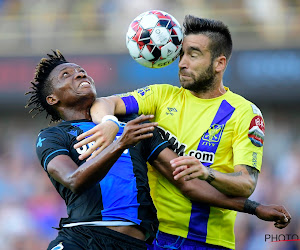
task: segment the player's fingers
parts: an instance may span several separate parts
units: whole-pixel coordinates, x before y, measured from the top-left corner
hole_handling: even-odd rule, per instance
[[[173,174],[174,176],[187,169],[189,167],[185,165],[186,166],[181,166],[176,168],[173,172]]]
[[[287,210],[286,210],[284,206],[282,206],[282,211],[288,221],[292,220],[291,219],[291,216]]]
[[[194,172],[190,174],[185,176],[184,179],[186,181],[192,180],[193,179],[198,178],[198,174],[195,172]]]
[[[152,126],[146,126],[148,127],[143,127],[134,132],[134,135],[139,135],[144,134],[150,132],[154,130],[154,127]]]
[[[98,155],[102,150],[108,146],[108,144],[106,143],[104,143],[100,146],[99,146],[95,143],[89,147],[86,151],[87,152],[85,152],[79,156],[79,159],[82,160],[88,157],[93,154]],[[101,151],[98,150],[101,148]]]
[[[195,171],[195,170],[188,167],[189,168],[187,168],[176,175],[174,177],[175,180],[177,180],[183,177],[185,177],[189,175]]]
[[[127,124],[138,124],[149,120],[154,118],[154,115],[140,115],[140,116],[128,122]]]
[[[176,158],[175,158],[170,161],[170,163],[176,163],[183,160],[189,159],[193,159],[195,157],[191,156],[180,156]]]
[[[83,145],[87,145],[88,143],[96,141],[96,139],[99,137],[95,134],[82,140],[76,143],[74,146],[75,149],[82,147]],[[102,140],[98,139],[98,140],[97,144],[102,143]]]
[[[142,134],[136,137],[136,140],[137,142],[141,140],[147,139],[153,136],[153,133],[148,133],[146,134]]]
[[[85,138],[91,135],[96,133],[97,131],[97,126],[83,133],[76,137],[77,140],[80,141]]]
[[[87,159],[87,161],[88,161],[94,158],[102,152],[106,147],[106,145],[104,145],[100,147],[93,152]]]
[[[279,229],[282,229],[286,227],[289,223],[289,222],[285,223],[275,223],[274,226]]]
[[[196,162],[193,158],[181,158],[183,159],[174,162],[172,159],[170,162],[172,167],[177,167],[183,165],[194,165],[199,164],[201,163],[197,160]]]

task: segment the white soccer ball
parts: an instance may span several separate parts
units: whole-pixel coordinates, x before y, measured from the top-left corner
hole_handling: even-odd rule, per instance
[[[148,11],[141,14],[134,19],[129,26],[126,36],[126,45],[132,58],[140,64],[146,67],[153,68],[162,68],[172,63],[179,56],[182,45],[183,35],[181,27],[177,20],[171,15],[163,11],[157,10],[151,10],[153,11]]]

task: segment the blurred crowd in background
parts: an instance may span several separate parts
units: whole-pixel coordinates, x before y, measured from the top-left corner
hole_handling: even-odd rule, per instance
[[[139,14],[150,9],[160,9],[172,14],[181,24],[185,14],[189,14],[222,20],[227,24],[232,32],[234,43],[234,49],[244,50],[251,49],[300,49],[300,0],[154,0],[148,1],[98,0],[50,0],[0,0],[0,57],[43,56],[51,49],[58,48],[70,55],[117,54],[126,54],[125,37],[129,23]],[[0,249],[28,250],[26,249],[45,249],[50,241],[56,236],[58,230],[51,228],[58,226],[59,219],[66,216],[65,206],[38,161],[35,152],[35,140],[40,129],[48,126],[49,122],[42,116],[32,120],[25,109],[26,99],[22,94],[21,101],[22,105],[10,109],[14,100],[9,101],[0,108],[0,129],[1,133],[0,152]],[[266,133],[263,164],[256,190],[250,198],[265,204],[280,204],[285,206],[292,215],[292,222],[285,230],[276,230],[272,223],[259,221],[255,216],[238,214],[235,228],[237,249],[300,249],[300,241],[294,241],[277,243],[266,240],[266,235],[279,236],[279,234],[300,236],[300,133],[299,129],[300,79],[299,86],[294,90],[299,92],[298,98],[286,105],[278,100],[279,104],[269,101],[267,96],[263,105],[257,104],[263,113],[266,125]],[[1,81],[0,84],[0,97],[4,96],[1,92]]]
[[[125,36],[129,23],[139,14],[147,10],[156,9],[163,10],[171,14],[181,23],[185,14],[193,14],[209,18],[219,19],[228,24],[233,35],[235,49],[245,48],[280,47],[292,47],[300,43],[299,33],[300,29],[300,5],[299,0],[183,0],[160,0],[142,1],[132,0],[128,1],[118,0],[50,0],[0,0],[0,41],[4,46],[0,47],[1,55],[22,54],[39,54],[46,47],[59,47],[66,52],[87,53],[119,53],[125,51]]]

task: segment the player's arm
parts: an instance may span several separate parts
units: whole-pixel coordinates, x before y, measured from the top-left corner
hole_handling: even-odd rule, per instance
[[[113,141],[119,129],[118,125],[110,119],[109,119],[104,122],[102,122],[103,117],[107,115],[122,115],[126,114],[126,108],[124,103],[119,96],[111,96],[105,97],[97,98],[93,104],[90,110],[91,116],[94,123],[99,124],[87,132],[82,134],[77,137],[78,143],[74,145],[75,149],[79,148],[91,142],[94,142],[85,153],[79,156],[79,159],[82,160],[88,157],[91,159],[98,155],[102,151]]]
[[[274,221],[277,228],[284,228],[289,224],[291,217],[287,210],[283,206],[273,205],[266,206],[253,201],[251,201],[243,197],[234,197],[226,195],[222,193],[205,181],[196,178],[185,182],[183,178],[176,180],[173,177],[173,169],[170,163],[170,161],[177,158],[177,154],[167,148],[160,152],[160,153],[156,159],[150,163],[165,177],[174,185],[186,196],[192,200],[199,202],[206,203],[207,205],[224,208],[246,213],[255,214],[259,218],[266,221]]]
[[[190,156],[183,156],[175,159],[171,162],[173,168],[175,169],[173,174],[174,174],[174,180],[183,179],[187,181],[197,178],[201,180],[205,180],[210,182],[210,184],[223,193],[227,195],[236,196],[249,197],[253,192],[256,186],[258,177],[258,170],[252,167],[245,165],[238,165],[234,167],[234,173],[223,173],[204,166],[199,160],[194,157]]]
[[[121,136],[116,141],[111,144],[93,159],[84,163],[78,167],[76,163],[67,155],[59,155],[55,157],[48,163],[47,168],[48,173],[56,180],[75,193],[79,193],[98,182],[104,177],[115,162],[121,155],[125,149],[132,145],[134,145],[141,140],[149,138],[153,136],[151,132],[158,123],[141,123],[154,117],[150,115],[148,116],[141,116],[127,123]]]

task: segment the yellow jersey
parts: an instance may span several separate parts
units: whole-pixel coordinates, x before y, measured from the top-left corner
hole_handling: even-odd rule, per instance
[[[199,159],[204,165],[224,173],[234,172],[234,165],[244,164],[260,170],[262,161],[264,134],[264,123],[261,112],[255,105],[244,98],[232,92],[227,87],[224,95],[211,99],[201,99],[194,96],[186,89],[165,84],[153,85],[120,95],[126,105],[126,113],[155,114],[154,121],[158,122],[161,131],[171,144],[175,152],[179,155],[192,155]],[[186,197],[173,185],[157,171],[149,165],[148,174],[152,197],[157,210],[160,231],[194,240],[222,246],[233,249],[235,247],[234,226],[236,215],[235,211],[210,206],[197,202],[191,201]]]

